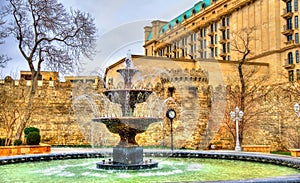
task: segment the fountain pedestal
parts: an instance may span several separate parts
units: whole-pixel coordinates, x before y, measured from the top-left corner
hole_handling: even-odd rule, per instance
[[[113,148],[113,159],[114,163],[125,164],[142,164],[143,162],[143,148],[138,146],[126,147],[118,147],[118,146]]]

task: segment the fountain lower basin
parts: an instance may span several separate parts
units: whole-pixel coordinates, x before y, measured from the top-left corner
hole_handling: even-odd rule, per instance
[[[48,155],[29,155],[0,158],[0,168],[0,177],[8,182],[18,182],[26,177],[26,181],[34,181],[38,180],[42,182],[95,182],[95,180],[103,182],[121,182],[125,181],[129,182],[159,182],[170,181],[174,182],[217,181],[236,183],[245,182],[280,182],[291,183],[300,181],[300,160],[287,156],[281,156],[269,154],[225,152],[219,151],[188,151],[182,150],[173,152],[166,150],[145,150],[145,156],[157,159],[160,163],[158,168],[149,170],[121,171],[103,170],[94,168],[94,163],[105,156],[110,156],[112,153],[111,149],[95,149],[96,152],[91,152],[79,153],[77,148],[74,152],[53,153]],[[272,171],[275,164],[281,170],[277,170],[280,174],[266,175],[264,173],[270,174],[267,171]],[[225,167],[222,172],[219,168],[215,169],[212,166],[214,162]],[[286,167],[292,167],[292,172],[285,175],[281,174],[287,171]],[[206,161],[216,159],[211,163]],[[8,164],[21,163],[16,165],[10,165]],[[264,170],[259,168],[267,166]],[[212,168],[207,169],[206,165]],[[97,158],[95,159],[85,159],[87,158]],[[50,160],[60,160],[58,161],[48,161]],[[36,162],[34,163],[24,163],[26,162]],[[264,174],[259,176],[256,174]],[[227,172],[232,169],[232,172]]]

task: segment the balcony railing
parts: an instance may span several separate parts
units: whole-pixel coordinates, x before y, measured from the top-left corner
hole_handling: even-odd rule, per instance
[[[218,55],[221,57],[226,57],[227,55],[227,53],[223,51]]]
[[[219,26],[219,30],[222,31],[226,30],[227,26],[225,23],[220,23]]]
[[[293,16],[293,12],[292,11],[287,9],[288,8],[284,8],[283,10],[283,14],[281,16],[284,18],[291,18]]]
[[[295,44],[295,41],[293,40],[288,40],[290,41],[283,42],[287,45],[291,45]]]
[[[289,61],[289,59],[285,59],[285,62],[283,66],[285,69],[292,69],[295,67],[295,63],[294,65],[292,61]]]
[[[294,31],[293,28],[293,26],[291,25],[289,26],[285,25],[283,26],[283,30],[282,34],[287,35],[292,35]]]
[[[226,37],[221,37],[219,43],[221,44],[225,44],[227,41]]]

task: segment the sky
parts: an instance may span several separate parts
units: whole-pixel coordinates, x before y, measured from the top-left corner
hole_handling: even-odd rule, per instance
[[[87,60],[86,58],[82,58],[84,72],[80,73],[73,73],[73,75],[94,75],[103,72],[106,67],[116,62],[127,55],[128,50],[130,50],[132,54],[144,55],[143,45],[144,41],[144,27],[151,25],[152,20],[160,20],[169,21],[176,17],[191,7],[200,0],[88,0],[84,1],[80,0],[59,0],[67,9],[78,9],[82,11],[90,13],[95,19],[95,23],[98,30],[97,53],[92,60]],[[12,39],[8,39],[4,44],[0,46],[0,54],[6,54],[12,58],[5,69],[0,70],[0,77],[2,78],[10,74],[13,78],[18,79],[20,70],[29,70],[28,65],[17,49],[17,42]]]

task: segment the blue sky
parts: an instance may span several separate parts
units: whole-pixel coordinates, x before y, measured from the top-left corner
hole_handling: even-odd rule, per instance
[[[126,56],[127,50],[131,50],[132,54],[144,54],[142,45],[144,41],[143,26],[150,25],[152,20],[160,20],[169,21],[191,7],[200,0],[88,0],[84,1],[80,0],[59,0],[65,5],[66,9],[72,8],[88,12],[95,18],[95,22],[98,29],[98,35],[99,39],[97,43],[97,53],[92,61],[82,58],[82,62],[86,63],[82,66],[84,71],[80,74],[88,75],[92,75],[102,71],[111,64]],[[18,78],[19,70],[28,70],[27,62],[20,56],[16,41],[12,40],[6,40],[6,43],[0,47],[1,52],[9,55],[12,59],[5,69],[1,71],[0,75],[1,79],[7,75],[13,75],[14,78]]]

